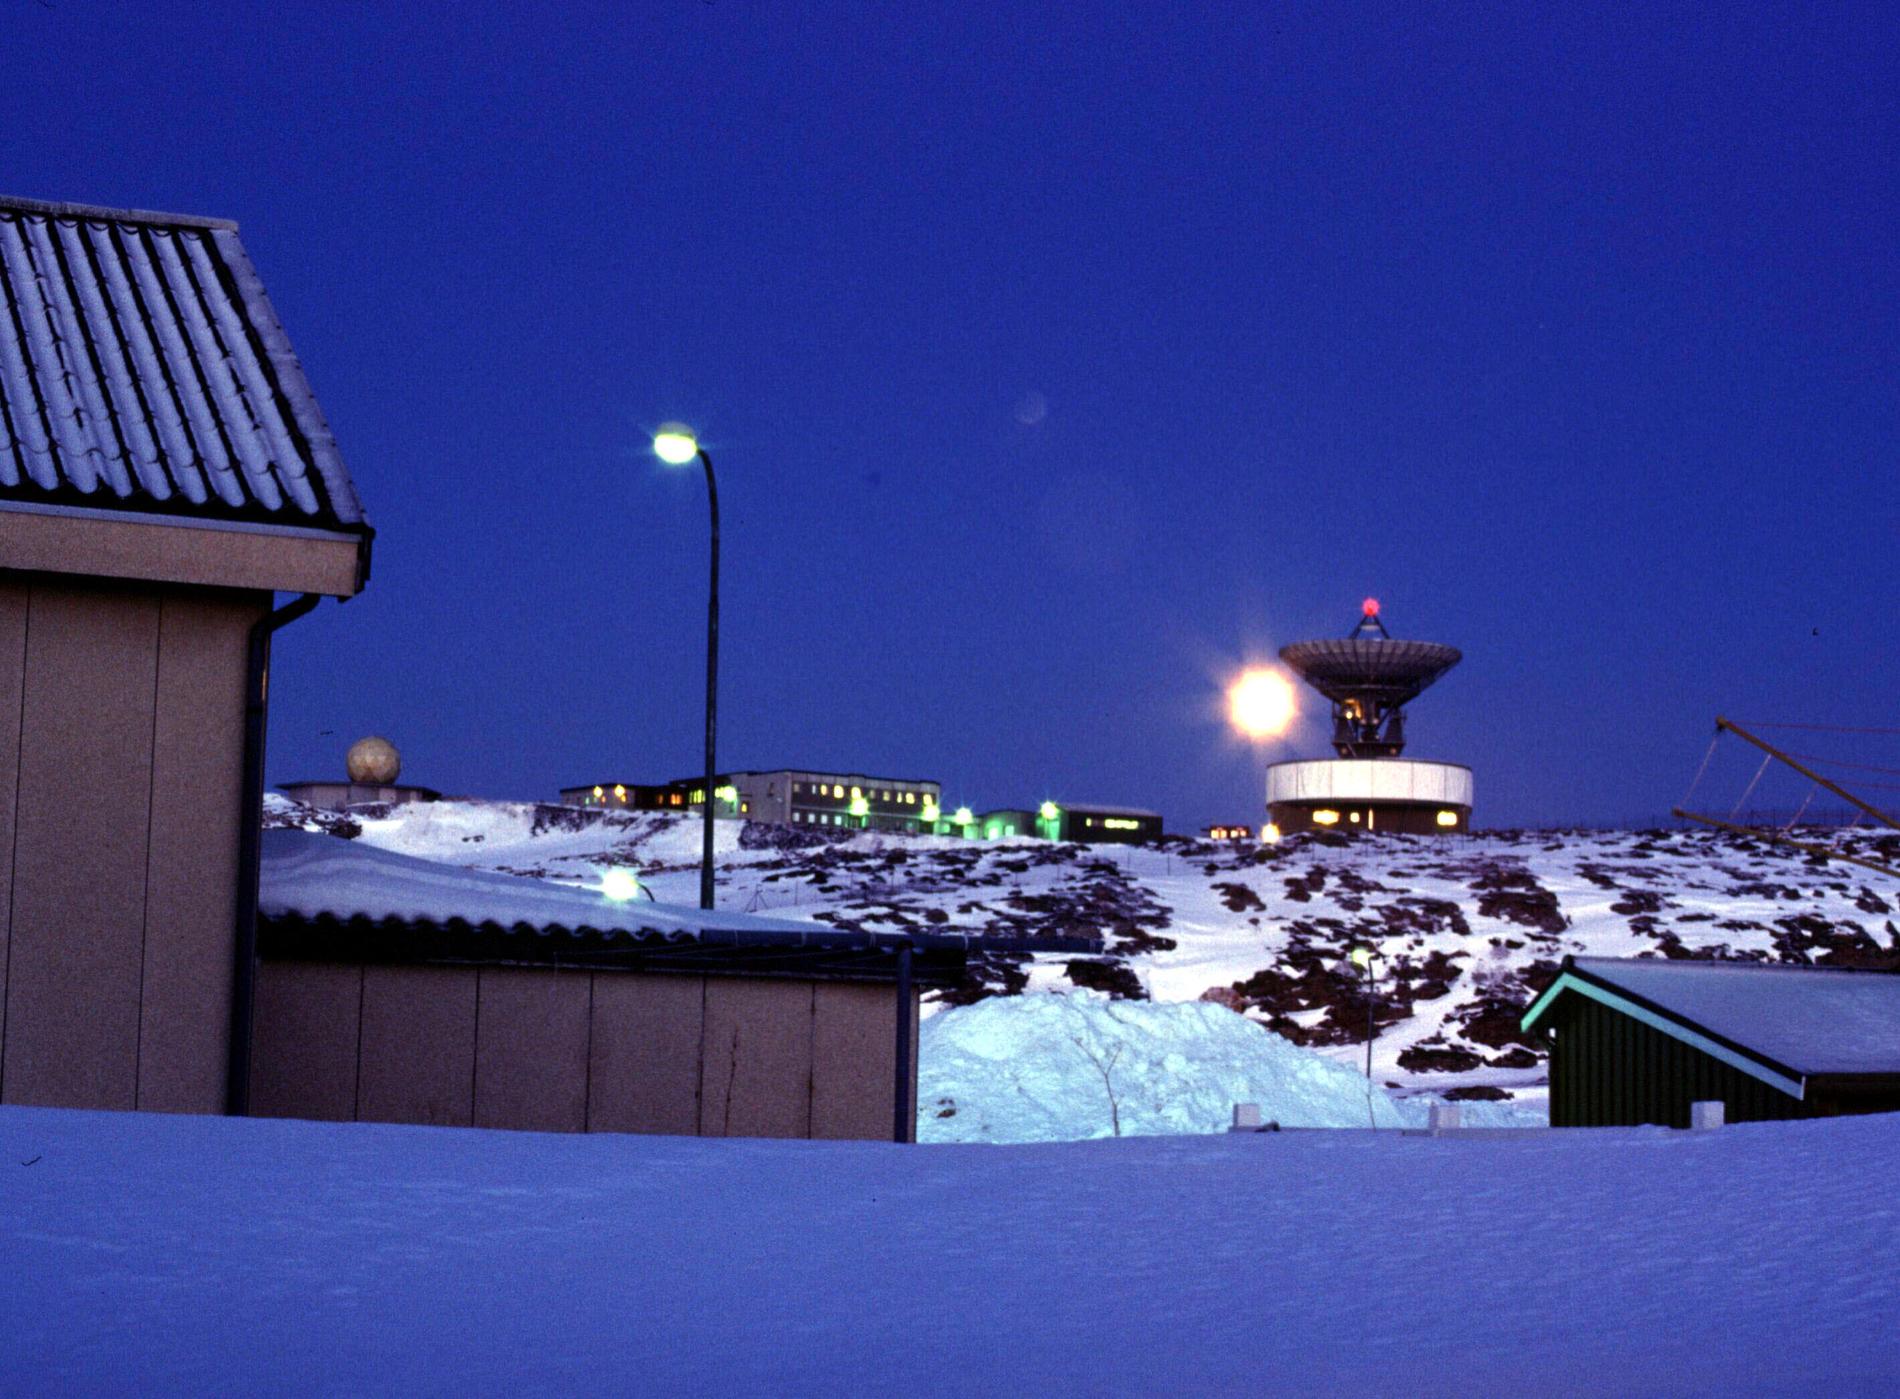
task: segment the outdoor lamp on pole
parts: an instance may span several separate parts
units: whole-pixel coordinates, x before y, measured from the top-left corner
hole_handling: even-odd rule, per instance
[[[653,435],[654,454],[669,465],[684,466],[696,459],[703,464],[710,510],[710,573],[707,640],[707,671],[705,717],[705,777],[703,793],[703,840],[700,885],[700,908],[707,910],[714,908],[714,878],[713,874],[716,765],[715,740],[717,658],[718,639],[719,513],[715,476],[710,456],[698,443],[691,429],[679,423],[666,423]]]
[[[1363,945],[1355,945],[1348,954],[1352,963],[1361,970],[1365,977],[1367,1024],[1366,1047],[1366,1077],[1369,1083],[1372,1076],[1372,1055],[1375,1030],[1374,1017],[1374,961],[1378,954],[1370,947]]]

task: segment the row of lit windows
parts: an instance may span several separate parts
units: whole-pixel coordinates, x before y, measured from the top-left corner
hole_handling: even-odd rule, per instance
[[[1329,826],[1337,824],[1340,819],[1340,812],[1329,809],[1317,809],[1312,814],[1312,819],[1315,824]],[[1455,828],[1460,820],[1456,811],[1447,809],[1438,811],[1435,818],[1436,824],[1442,828]],[[1348,812],[1349,819],[1352,824],[1359,824],[1362,819],[1360,811]],[[1368,819],[1366,823],[1369,827],[1373,823]]]
[[[792,816],[793,822],[802,823],[837,825],[848,825],[864,818],[854,815],[849,816],[839,813],[795,811]]]
[[[584,805],[628,804],[629,790],[623,785],[617,784],[610,789],[597,785],[583,800]],[[689,793],[674,791],[659,794],[656,800],[658,805],[676,807],[703,804],[704,788],[693,788]],[[749,812],[749,803],[739,802],[737,790],[730,787],[721,787],[716,791],[720,800],[729,804],[738,803],[741,814]]]
[[[629,798],[628,788],[621,784],[616,784],[610,789],[597,784],[592,790],[590,795],[584,799],[584,804],[608,804],[627,805]],[[681,806],[685,804],[685,800],[681,793],[673,792],[661,794],[658,800],[661,805]],[[699,799],[695,792],[694,801]]]
[[[874,790],[868,793],[860,786],[851,786],[849,790],[849,797],[854,800],[861,799],[873,799],[889,803],[917,805],[919,795],[914,791],[883,789]],[[819,783],[793,783],[793,795],[808,795],[823,798],[844,799],[847,794],[844,785]]]

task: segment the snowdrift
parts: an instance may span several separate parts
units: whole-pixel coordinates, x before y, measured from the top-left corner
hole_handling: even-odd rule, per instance
[[[1287,1042],[1242,1015],[1210,1002],[1168,1004],[1112,999],[1100,992],[1080,989],[992,998],[934,1015],[920,1027],[919,1136],[921,1141],[1019,1143],[1113,1136],[1116,1112],[1124,1136],[1218,1132],[1228,1127],[1235,1102],[1259,1102],[1264,1118],[1291,1127],[1396,1127],[1406,1124],[1388,1096],[1351,1069]]]

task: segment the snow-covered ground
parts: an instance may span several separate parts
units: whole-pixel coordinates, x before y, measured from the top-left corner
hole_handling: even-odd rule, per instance
[[[9,1393],[879,1393],[1885,1394],[1900,1386],[1892,1319],[1900,1305],[1900,1218],[1883,1185],[1900,1173],[1900,1116],[1746,1125],[1698,1135],[1655,1129],[1530,1132],[1477,1140],[1349,1131],[1160,1138],[988,1148],[579,1136],[57,1111],[0,1107],[0,1390]]]
[[[989,993],[1081,985],[1154,1002],[1217,1001],[1349,1067],[1363,1063],[1365,987],[1345,957],[1355,943],[1378,950],[1376,1080],[1404,1099],[1447,1094],[1535,1112],[1543,1105],[1544,1051],[1520,1038],[1516,1018],[1564,954],[1746,957],[1825,963],[1900,965],[1894,891],[1853,865],[1822,863],[1760,840],[1707,831],[1502,833],[1472,837],[1320,836],[1250,847],[1185,840],[1138,848],[837,833],[724,822],[717,825],[720,906],[736,911],[870,929],[1095,934],[1107,939],[1103,957],[984,960],[961,1001]],[[341,822],[272,797],[273,822],[333,827],[375,847],[454,864],[597,886],[606,868],[632,865],[661,901],[695,902],[700,833],[697,822],[673,815],[596,812],[527,803],[455,801],[358,811]],[[1848,836],[1848,849],[1900,858],[1900,837]]]

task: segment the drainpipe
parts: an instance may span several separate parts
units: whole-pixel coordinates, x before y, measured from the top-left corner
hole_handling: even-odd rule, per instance
[[[912,943],[906,938],[897,948],[896,1007],[896,1059],[893,1140],[899,1143],[910,1142],[915,1129],[915,1109],[911,1095],[912,954]]]
[[[255,998],[257,930],[268,701],[268,680],[271,639],[276,631],[313,611],[322,595],[305,594],[260,618],[249,630],[245,693],[245,716],[232,1007],[227,1066],[226,1114],[240,1116],[249,1114],[253,1011]]]

